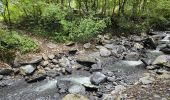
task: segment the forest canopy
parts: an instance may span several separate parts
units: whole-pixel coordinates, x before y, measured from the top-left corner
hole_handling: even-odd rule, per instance
[[[10,28],[23,29],[28,31],[32,31],[33,33],[43,35],[47,35],[52,37],[57,41],[61,42],[69,40],[74,41],[82,41],[82,42],[86,41],[100,33],[106,30],[110,30],[115,31],[119,33],[123,32],[128,33],[133,33],[137,34],[141,32],[146,32],[150,29],[161,30],[166,30],[170,25],[170,0],[35,0],[0,0],[0,6],[1,18],[3,22],[7,24]]]

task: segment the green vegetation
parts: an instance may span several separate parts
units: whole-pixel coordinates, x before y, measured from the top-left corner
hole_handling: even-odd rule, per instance
[[[36,34],[47,35],[60,42],[69,41],[81,41],[83,42],[88,40],[107,29],[114,31],[128,33],[135,33],[135,34],[148,31],[150,28],[160,30],[164,30],[170,26],[170,1],[166,0],[36,0],[36,2],[33,0],[1,0],[1,6],[3,6],[3,9],[0,9],[4,22],[11,28],[17,28],[26,30],[31,31]]]
[[[15,57],[15,53],[18,51],[20,51],[22,53],[32,52],[36,52],[38,49],[38,47],[36,43],[29,38],[27,37],[21,36],[16,32],[15,31],[9,32],[2,30],[0,30],[0,58],[1,56],[0,60],[1,60],[9,62]]]

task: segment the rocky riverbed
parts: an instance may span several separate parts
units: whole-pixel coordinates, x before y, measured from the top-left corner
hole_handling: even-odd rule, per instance
[[[0,69],[0,100],[67,100],[113,100],[126,99],[130,100],[135,99],[140,99],[147,100],[145,99],[162,100],[169,100],[170,94],[170,85],[169,87],[170,78],[170,32],[152,32],[148,35],[149,34],[141,34],[140,36],[136,36],[132,35],[127,37],[120,36],[122,37],[111,37],[107,35],[100,35],[96,38],[95,43],[86,43],[81,47],[77,47],[75,43],[70,43],[66,44],[70,49],[64,52],[57,53],[53,52],[30,55],[24,56],[18,55],[14,62],[11,66],[7,64],[1,62]],[[158,93],[154,91],[156,83],[160,84],[164,84],[163,92]],[[147,97],[147,89],[152,90],[152,93]],[[146,94],[146,98],[142,98],[142,94]],[[52,49],[54,46],[57,48],[55,45],[49,45]]]

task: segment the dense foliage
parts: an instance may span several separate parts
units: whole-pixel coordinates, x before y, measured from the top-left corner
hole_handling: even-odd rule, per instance
[[[37,45],[34,41],[27,37],[21,36],[16,32],[15,31],[9,32],[5,31],[1,29],[0,32],[0,60],[7,60],[7,62],[10,62],[13,58],[14,56],[15,58],[15,53],[18,51],[22,53],[32,52],[36,52],[38,50],[38,46]]]
[[[11,27],[22,29],[32,31],[35,33],[46,35],[53,37],[57,41],[65,41],[69,40],[74,41],[83,41],[83,42],[88,40],[97,34],[102,33],[106,29],[110,28],[114,31],[130,33],[138,33],[147,31],[151,28],[159,30],[164,30],[170,26],[170,0],[35,0],[1,0],[2,5],[4,9],[0,9],[4,22]]]

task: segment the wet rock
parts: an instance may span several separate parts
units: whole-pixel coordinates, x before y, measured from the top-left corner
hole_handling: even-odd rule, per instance
[[[14,72],[10,65],[9,65],[5,63],[0,62],[0,75],[10,75]]]
[[[103,57],[107,57],[111,55],[111,51],[110,51],[106,48],[101,48],[100,51],[100,55]]]
[[[57,76],[61,75],[60,74],[58,71],[54,70],[49,70],[47,71],[46,72],[47,76],[54,78]]]
[[[61,57],[63,58],[59,59],[59,65],[62,67],[67,67],[71,65],[69,59],[65,57]]]
[[[3,78],[3,75],[0,75],[0,80],[4,79]]]
[[[84,57],[78,57],[76,61],[80,64],[82,65],[89,66],[90,66],[96,63],[96,62],[95,58],[86,56],[82,56]]]
[[[126,48],[122,45],[115,45],[113,48],[112,52],[114,52],[120,54],[126,51]]]
[[[72,85],[68,90],[69,93],[76,94],[85,94],[85,87],[81,85]]]
[[[170,43],[170,34],[166,34],[166,35],[163,39],[159,41],[161,44],[166,44]]]
[[[91,47],[91,43],[86,43],[82,46],[86,49],[89,49]]]
[[[102,83],[106,81],[106,76],[103,74],[99,72],[95,72],[95,74],[94,72],[90,79],[91,83],[96,85],[100,85],[98,84]]]
[[[31,83],[40,81],[45,79],[47,75],[45,74],[35,74],[32,76],[28,77],[24,80],[26,80],[26,82]]]
[[[89,99],[81,95],[77,94],[68,94],[61,100],[89,100]]]
[[[105,94],[102,96],[102,100],[115,100],[117,98],[113,95],[109,94]]]
[[[71,55],[72,55],[76,54],[78,50],[75,48],[71,48],[68,53]]]
[[[48,58],[52,60],[53,58],[54,60],[55,55],[54,54],[50,54],[49,56],[48,54]]]
[[[20,67],[20,71],[22,75],[28,75],[32,74],[35,70],[36,68],[34,66],[30,65],[27,65]]]
[[[168,67],[170,67],[170,56],[168,55],[162,55],[158,56],[155,60],[155,62],[154,60],[152,64],[155,65],[162,65]]]
[[[68,88],[74,84],[70,81],[68,80],[58,80],[57,84],[56,85],[58,90],[60,94],[65,93],[69,92],[68,91]]]
[[[162,48],[159,50],[166,54],[170,54],[170,47],[169,46],[167,47]]]
[[[90,72],[97,72],[102,70],[101,66],[96,65],[98,64],[93,64],[91,67]]]
[[[125,57],[126,60],[133,61],[138,61],[140,57],[139,58],[139,53],[133,52],[129,52],[131,53],[128,53]]]
[[[153,38],[150,37],[144,40],[144,47],[146,47],[152,49],[156,49],[156,44]]]

